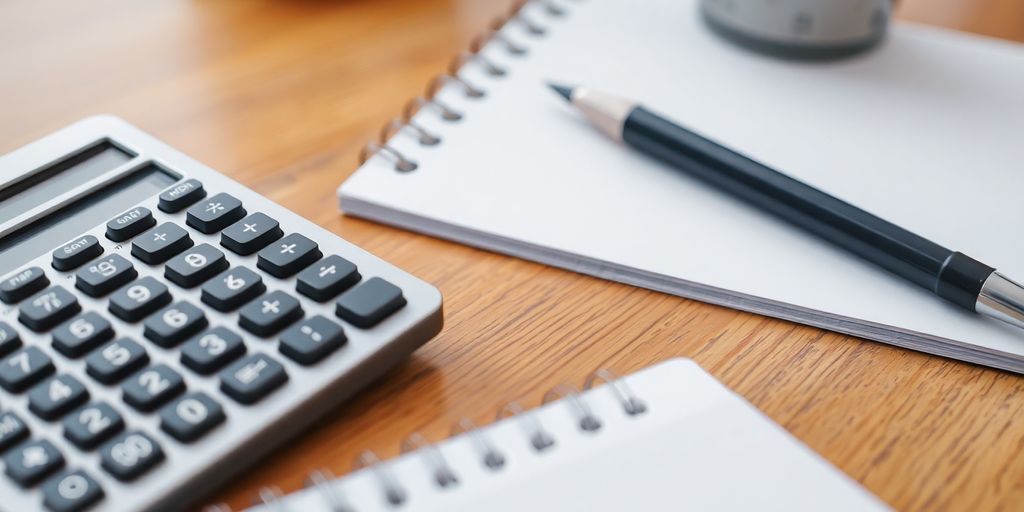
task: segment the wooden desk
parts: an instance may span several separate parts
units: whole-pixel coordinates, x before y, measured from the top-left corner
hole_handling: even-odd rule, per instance
[[[520,397],[535,405],[546,388],[564,381],[578,383],[593,368],[610,367],[625,373],[675,355],[692,357],[821,454],[898,509],[1024,509],[1024,379],[1018,376],[603,281],[340,216],[333,188],[354,169],[358,150],[411,96],[510,1],[451,0],[135,1],[10,0],[0,4],[0,150],[7,151],[84,116],[104,112],[116,113],[174,146],[440,287],[446,300],[447,328],[405,364],[209,499],[240,507],[250,504],[259,486],[272,483],[289,492],[300,487],[304,473],[324,466],[341,475],[363,448],[392,457],[404,436],[416,430],[435,440],[446,435],[451,422],[465,416],[486,424],[502,401]],[[1017,0],[917,0],[901,2],[900,17],[1024,41],[1024,2]]]

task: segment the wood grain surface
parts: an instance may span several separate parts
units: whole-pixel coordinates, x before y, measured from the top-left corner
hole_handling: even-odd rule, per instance
[[[1019,376],[591,278],[342,216],[337,211],[333,188],[354,169],[359,148],[467,42],[510,4],[508,0],[254,0],[250,1],[8,0],[0,4],[0,151],[7,151],[92,113],[113,113],[354,242],[437,285],[445,295],[446,329],[404,364],[208,499],[238,508],[250,505],[259,487],[270,483],[288,492],[300,488],[305,473],[321,467],[343,475],[358,452],[369,448],[384,456],[396,456],[401,439],[417,430],[433,440],[447,436],[450,423],[463,416],[487,424],[500,404],[515,397],[536,405],[545,389],[562,382],[579,383],[591,369],[608,366],[624,374],[673,356],[690,356],[819,453],[896,508],[910,510],[1024,510],[1024,380]],[[918,0],[901,2],[898,17],[1024,42],[1024,3],[1019,0]]]

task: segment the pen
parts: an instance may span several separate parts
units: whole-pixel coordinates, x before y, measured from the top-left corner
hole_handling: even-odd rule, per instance
[[[701,136],[664,118],[633,101],[584,88],[550,84],[551,88],[575,107],[599,130],[611,138],[655,158],[784,220],[914,283],[964,308],[1024,329],[1024,287],[1002,275],[994,269],[962,253],[948,249]]]

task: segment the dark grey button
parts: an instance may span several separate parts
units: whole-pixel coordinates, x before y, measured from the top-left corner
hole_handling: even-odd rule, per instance
[[[202,184],[202,183],[195,179],[188,179],[161,193],[159,197],[158,208],[162,211],[169,213],[174,213],[179,211],[201,199],[207,195]]]
[[[62,374],[51,378],[35,386],[28,392],[29,408],[32,412],[43,419],[51,421],[57,419],[65,413],[88,400],[89,394],[81,382],[69,375]]]
[[[171,302],[172,298],[167,286],[152,277],[147,276],[125,286],[118,290],[110,297],[109,310],[117,317],[129,322],[135,322]]]
[[[283,278],[289,277],[321,258],[322,254],[315,242],[298,233],[292,233],[259,251],[257,264],[259,268],[276,277]]]
[[[91,450],[110,437],[123,429],[125,424],[121,415],[112,407],[104,402],[95,402],[75,411],[63,420],[64,436],[82,450]]]
[[[224,327],[216,327],[192,338],[181,349],[181,361],[183,365],[201,374],[208,374],[218,370],[245,353],[246,349],[241,337],[237,334]]]
[[[340,297],[336,305],[336,314],[343,319],[358,327],[369,328],[377,324],[385,318],[401,308],[407,303],[403,295],[401,289],[381,278],[374,277],[357,286]]]
[[[162,449],[151,437],[138,430],[124,433],[116,437],[104,445],[100,450],[101,466],[114,477],[122,481],[129,481],[138,477],[165,458]]]
[[[43,486],[43,504],[50,510],[54,512],[79,512],[85,510],[103,498],[104,492],[98,483],[83,470],[76,470],[62,472],[48,480]]]
[[[215,309],[226,312],[235,310],[264,292],[266,288],[262,281],[262,277],[246,267],[236,267],[225,271],[204,284],[202,288],[201,300]]]
[[[7,323],[0,321],[0,357],[3,357],[21,346],[22,342],[18,333],[14,328]]]
[[[86,372],[95,379],[106,384],[113,384],[122,379],[129,374],[145,365],[149,359],[148,354],[139,344],[127,338],[119,338],[92,352],[86,359]]]
[[[191,442],[199,438],[224,421],[225,415],[221,406],[206,394],[201,392],[188,393],[165,407],[159,412],[161,429],[179,441],[184,442]]]
[[[115,242],[121,242],[127,240],[152,227],[157,223],[152,213],[148,208],[142,207],[136,207],[114,218],[107,223],[105,235],[109,239]]]
[[[240,200],[226,193],[219,193],[193,205],[187,211],[187,224],[205,234],[210,234],[221,230],[244,217],[246,213]]]
[[[251,404],[258,401],[287,381],[288,377],[284,367],[278,362],[265,354],[258,353],[249,355],[229,366],[220,373],[221,384],[220,388],[226,395],[243,404]]]
[[[132,243],[131,255],[148,264],[159,264],[164,262],[192,246],[193,242],[184,228],[172,222],[165,222],[138,236]]]
[[[113,338],[114,331],[109,321],[97,313],[93,312],[85,312],[69,320],[56,328],[53,332],[53,345],[56,350],[67,357],[77,358],[96,347],[100,344]]]
[[[128,283],[137,277],[138,273],[130,261],[116,253],[95,261],[77,272],[75,284],[76,288],[93,297],[101,297]]]
[[[202,310],[185,301],[179,301],[147,317],[144,322],[144,336],[158,345],[166,348],[175,346],[181,342],[205,328],[208,322]]]
[[[282,237],[283,233],[279,226],[278,221],[262,213],[257,212],[238,221],[226,228],[221,234],[221,245],[234,252],[241,255],[249,255],[263,248],[270,243]]]
[[[359,281],[361,277],[355,265],[349,261],[337,255],[330,255],[303,270],[297,277],[296,289],[300,293],[314,300],[322,302],[333,298]]]
[[[241,327],[258,336],[270,336],[278,332],[288,325],[302,317],[303,311],[297,299],[279,290],[264,295],[254,300],[242,308],[239,313],[239,323]]]
[[[144,369],[125,381],[122,387],[124,401],[138,410],[145,412],[154,410],[171,398],[185,390],[185,383],[180,374],[164,364],[158,364]]]
[[[54,445],[46,440],[40,439],[24,443],[3,457],[7,475],[13,480],[23,487],[29,487],[35,484],[64,465],[64,458]]]
[[[172,282],[185,288],[191,288],[197,286],[218,273],[228,268],[228,264],[223,252],[209,244],[204,243],[192,248],[170,260],[165,267],[165,277]]]
[[[15,303],[44,288],[49,285],[49,280],[46,276],[44,271],[39,267],[30,267],[11,275],[0,281],[0,300],[6,303],[11,304]]]
[[[17,392],[24,390],[54,372],[55,368],[50,358],[38,348],[34,346],[27,346],[16,351],[0,362],[0,385],[8,391]]]
[[[79,312],[81,308],[76,297],[61,286],[52,286],[22,302],[19,306],[19,321],[26,326],[35,331],[42,332],[49,329]]]
[[[5,451],[29,436],[29,429],[25,423],[14,413],[9,411],[0,413],[0,452]]]
[[[91,235],[85,235],[76,239],[53,251],[52,256],[52,266],[58,270],[64,271],[73,269],[83,264],[87,261],[100,255],[103,253],[103,248],[96,237]]]
[[[314,364],[336,350],[346,342],[346,336],[341,326],[319,314],[294,325],[282,333],[280,338],[279,351],[296,362],[305,365]]]

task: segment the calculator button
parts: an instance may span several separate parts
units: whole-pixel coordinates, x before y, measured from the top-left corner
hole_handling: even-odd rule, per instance
[[[209,244],[204,243],[192,248],[170,260],[165,267],[165,277],[172,282],[184,288],[191,288],[197,286],[218,273],[228,268],[228,264],[223,252]]]
[[[132,243],[131,255],[148,264],[159,264],[164,262],[192,246],[193,242],[183,227],[171,222],[165,222],[137,237]]]
[[[19,321],[26,326],[35,331],[42,332],[49,329],[79,312],[81,308],[76,297],[61,286],[53,286],[22,302],[19,306]]]
[[[221,234],[221,245],[234,252],[241,255],[248,255],[254,253],[283,236],[283,232],[280,228],[278,221],[262,213],[254,213],[236,222],[225,229]]]
[[[228,363],[246,353],[246,348],[240,336],[224,327],[216,327],[194,337],[181,347],[181,360],[183,365],[201,374],[209,374],[220,369]]]
[[[29,346],[18,350],[7,357],[0,364],[0,384],[6,391],[17,392],[24,390],[54,372],[55,368],[50,358],[36,346]]]
[[[171,302],[172,298],[167,286],[152,277],[147,276],[121,288],[110,297],[109,311],[117,317],[129,322],[135,322]]]
[[[112,407],[104,402],[95,402],[75,411],[63,420],[64,436],[80,449],[89,450],[94,448],[114,434],[123,430],[125,424],[121,415]]]
[[[44,272],[40,267],[31,267],[9,276],[0,282],[0,300],[9,304],[15,303],[43,289],[49,285],[49,281]]]
[[[29,436],[29,428],[15,413],[9,412],[0,413],[0,451],[4,451],[18,443]]]
[[[144,336],[156,344],[166,348],[175,346],[207,326],[207,320],[202,310],[185,301],[179,301],[147,317],[144,322]]]
[[[85,510],[103,498],[104,492],[97,482],[82,470],[64,471],[53,477],[43,485],[43,502],[45,507],[54,512],[79,512]]]
[[[352,286],[359,281],[361,277],[355,265],[342,257],[335,255],[330,255],[308,267],[298,275],[296,288],[298,292],[314,300],[323,302],[333,298],[346,289]]]
[[[211,280],[206,282],[202,287],[201,300],[208,305],[222,312],[233,311],[263,293],[266,288],[262,281],[262,277],[247,267],[236,267],[223,272]]]
[[[28,487],[33,485],[64,465],[64,458],[53,444],[46,440],[36,440],[23,444],[3,457],[7,475],[21,486]]]
[[[138,410],[145,412],[154,410],[171,398],[185,390],[185,383],[180,374],[164,364],[158,364],[140,371],[125,382],[122,387],[124,401]]]
[[[148,354],[139,344],[127,338],[120,338],[92,352],[86,359],[86,372],[95,379],[106,384],[112,384],[122,379],[129,374],[145,365],[149,360]]]
[[[35,386],[28,392],[29,408],[34,414],[46,420],[56,420],[65,413],[88,400],[89,394],[85,387],[76,379],[69,375],[61,374],[47,380]]]
[[[0,321],[0,357],[5,355],[20,347],[22,343],[18,332],[11,326],[8,323]]]
[[[303,365],[312,365],[336,350],[346,342],[346,337],[342,327],[333,321],[320,315],[316,315],[300,322],[283,332],[280,338],[279,351],[291,359]]]
[[[341,318],[358,327],[365,328],[372,327],[394,312],[400,309],[407,303],[400,288],[379,277],[374,277],[359,285],[341,296],[336,305],[336,314]]]
[[[201,182],[195,179],[188,179],[161,193],[159,197],[158,208],[162,211],[169,213],[174,213],[179,211],[201,199],[207,195]]]
[[[56,350],[65,356],[75,358],[80,356],[91,350],[100,344],[113,338],[114,331],[109,321],[95,312],[86,312],[73,318],[56,328],[53,332],[53,345]]]
[[[195,392],[186,395],[166,406],[160,411],[161,429],[179,441],[184,442],[190,442],[199,438],[225,420],[225,415],[221,406],[206,394],[201,392]]]
[[[121,242],[127,240],[152,227],[157,223],[152,213],[148,208],[142,207],[136,207],[109,221],[106,226],[106,237],[115,242]]]
[[[259,336],[270,336],[278,332],[288,325],[302,317],[303,311],[297,299],[282,291],[273,291],[258,298],[249,303],[240,310],[239,321],[240,326],[252,333]]]
[[[106,471],[121,481],[129,481],[138,477],[165,458],[162,449],[151,437],[140,431],[130,431],[116,437],[103,446],[100,451],[101,465]]]
[[[246,357],[229,366],[220,373],[221,384],[220,388],[226,395],[243,404],[251,404],[258,401],[289,379],[283,365],[266,355],[257,353]]]
[[[58,270],[64,271],[73,269],[83,264],[87,261],[100,255],[103,253],[103,248],[96,237],[91,235],[85,235],[72,241],[53,251],[52,256],[52,266]]]
[[[117,254],[113,254],[107,257],[102,258],[79,270],[76,275],[75,287],[92,297],[101,297],[126,284],[137,277],[138,273],[130,261]]]
[[[205,234],[210,234],[221,230],[244,217],[246,213],[240,200],[226,193],[219,193],[195,204],[187,210],[187,224]]]
[[[257,265],[261,269],[278,278],[290,277],[312,263],[321,258],[322,254],[315,242],[300,234],[292,233],[259,251]]]

